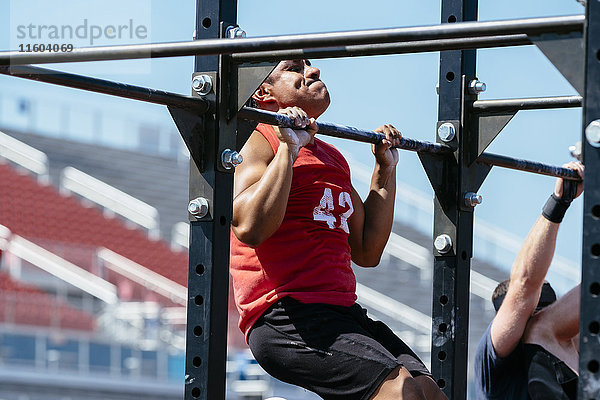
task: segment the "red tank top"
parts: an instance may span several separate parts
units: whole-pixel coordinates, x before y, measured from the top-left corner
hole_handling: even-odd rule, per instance
[[[293,167],[292,182],[286,211],[282,224],[273,235],[256,248],[252,248],[240,242],[232,232],[231,237],[231,255],[230,270],[233,280],[235,302],[240,314],[239,327],[246,336],[251,327],[268,307],[282,297],[290,296],[304,303],[324,303],[336,305],[349,306],[355,303],[356,278],[350,266],[351,260],[347,220],[353,212],[349,166],[339,151],[332,146],[315,138],[314,143],[301,148]],[[275,154],[280,143],[272,126],[261,124],[256,128],[268,141]]]

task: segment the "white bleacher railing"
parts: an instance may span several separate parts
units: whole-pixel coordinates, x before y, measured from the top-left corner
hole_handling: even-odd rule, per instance
[[[183,249],[187,249],[189,246],[189,232],[190,228],[187,222],[182,221],[175,224],[172,229],[171,236],[171,245],[172,249],[176,250]]]
[[[183,306],[187,305],[187,288],[129,259],[106,248],[102,248],[97,253],[97,257],[104,267],[109,269],[145,287],[149,290],[153,291],[169,299],[174,302]]]
[[[394,233],[392,233],[385,249],[386,253],[393,256],[414,267],[418,268],[421,272],[421,277],[425,277],[430,278],[433,264],[433,257],[430,251],[425,248]],[[493,291],[498,283],[492,279],[476,271],[471,270],[471,293],[486,300],[490,299]]]
[[[356,293],[361,304],[374,309],[396,320],[399,320],[423,334],[430,335],[432,323],[431,317],[416,310],[406,305],[376,291],[364,285],[357,283]]]
[[[176,324],[185,325],[185,307],[170,307],[166,308],[153,301],[126,301],[104,309],[98,320],[99,325],[105,333],[123,343],[128,343],[144,350],[154,350],[163,342],[179,350],[185,350],[185,334],[171,328]],[[179,318],[176,322],[172,320],[175,315]],[[179,319],[183,313],[183,324]]]
[[[43,183],[49,183],[49,176],[48,159],[46,154],[0,131],[0,157],[4,158],[34,173],[38,176],[38,180]]]
[[[159,215],[157,209],[142,201],[137,199],[132,196],[85,173],[72,167],[67,167],[62,170],[60,186],[61,190],[75,193],[147,229],[150,237],[155,238],[159,238]]]
[[[112,284],[68,261],[26,239],[17,235],[10,234],[10,231],[3,225],[0,230],[2,237],[0,243],[0,249],[45,271],[63,281],[68,283],[101,300],[108,304],[115,304],[118,300],[116,287]]]

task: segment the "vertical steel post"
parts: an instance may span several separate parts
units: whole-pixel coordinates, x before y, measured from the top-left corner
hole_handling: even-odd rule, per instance
[[[585,51],[585,77],[583,99],[583,157],[586,168],[584,187],[583,236],[580,331],[580,351],[578,400],[597,399],[600,393],[600,240],[600,50],[600,2],[588,0],[586,8],[586,25],[584,29]]]
[[[233,79],[226,57],[212,56],[195,58],[195,75],[201,73],[212,77],[214,94],[206,96],[216,104],[214,110],[197,119],[197,124],[189,116],[179,119],[180,130],[188,136],[199,156],[193,157],[190,167],[190,199],[202,197],[209,201],[209,212],[207,216],[197,219],[191,216],[188,289],[185,400],[225,400],[225,394],[229,261],[229,239],[232,203],[233,174],[221,166],[221,154],[225,148],[235,149],[236,118],[228,119],[228,106],[232,97],[237,100],[237,82]],[[237,15],[237,0],[196,0],[196,39],[218,38],[223,36],[224,29],[229,25],[235,24]]]
[[[468,125],[465,121],[464,101],[471,101],[465,90],[464,77],[475,77],[476,50],[460,51],[441,51],[440,59],[438,126],[444,123],[453,124],[457,135],[450,144],[458,149],[455,154],[436,160],[421,156],[422,160],[435,192],[434,211],[434,240],[441,235],[447,235],[453,244],[447,253],[434,249],[433,301],[432,312],[432,349],[431,354],[432,372],[438,384],[451,400],[466,399],[468,343],[468,330],[470,259],[472,255],[473,209],[463,205],[462,196],[466,190],[477,190],[480,183],[475,185],[473,179],[479,167],[466,165],[465,154],[469,137]],[[443,0],[442,5],[442,24],[477,20],[477,0]]]

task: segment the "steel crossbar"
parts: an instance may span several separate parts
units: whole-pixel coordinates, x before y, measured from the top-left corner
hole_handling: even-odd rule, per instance
[[[485,113],[504,112],[524,110],[545,109],[582,107],[582,97],[578,96],[557,96],[553,97],[523,98],[488,100],[477,100],[472,103],[472,111],[476,113]]]
[[[513,35],[504,35],[461,38],[426,40],[392,43],[379,43],[364,45],[353,45],[322,48],[299,49],[232,54],[232,61],[239,63],[247,63],[293,59],[312,59],[333,58],[399,54],[432,52],[446,50],[459,50],[498,47],[521,46],[533,44],[526,34],[515,34]]]
[[[205,113],[209,108],[209,104],[206,100],[196,97],[191,97],[160,90],[126,84],[54,70],[30,66],[0,66],[0,74],[8,75],[42,82],[100,93],[152,103],[177,107],[192,110],[200,114]]]
[[[518,34],[537,35],[547,33],[565,33],[583,30],[584,15],[537,18],[498,21],[449,23],[439,25],[381,29],[294,35],[232,39],[208,39],[185,42],[89,47],[75,49],[71,52],[49,53],[33,53],[13,51],[0,52],[0,65],[14,65],[114,60],[187,56],[202,56],[222,54],[247,53],[282,50],[316,48],[430,40]],[[347,50],[334,49],[334,53],[347,52]]]
[[[475,162],[501,167],[574,180],[581,180],[576,172],[570,169],[546,164],[540,162],[518,159],[507,156],[484,152]],[[385,138],[384,134],[359,129],[343,125],[318,121],[319,129],[317,133],[328,136],[376,144]],[[238,118],[289,128],[296,128],[294,121],[285,115],[244,106],[238,113]],[[455,149],[448,145],[406,138],[402,138],[401,143],[394,147],[404,150],[441,154],[451,154]]]

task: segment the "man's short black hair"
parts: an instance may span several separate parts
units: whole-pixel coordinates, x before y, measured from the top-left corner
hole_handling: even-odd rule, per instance
[[[551,286],[548,282],[544,282],[540,295],[540,298],[537,305],[535,310],[536,312],[549,305],[556,301],[557,297],[555,292]],[[506,295],[509,286],[510,280],[506,280],[498,284],[492,295],[492,302],[496,311],[498,311]]]

